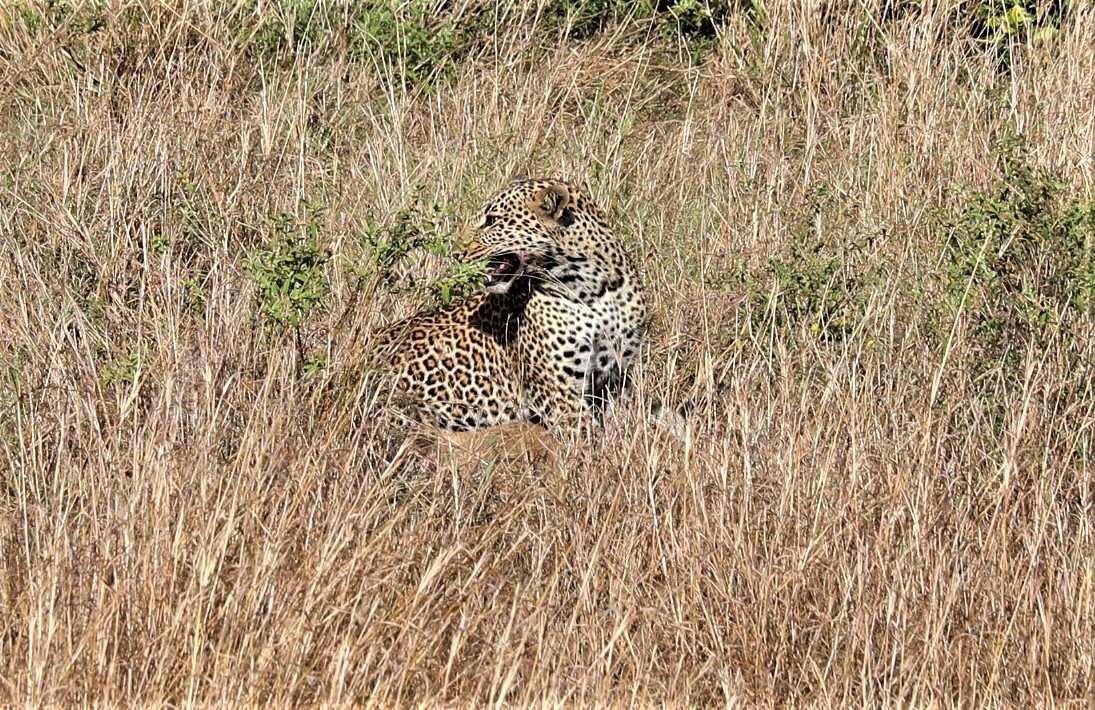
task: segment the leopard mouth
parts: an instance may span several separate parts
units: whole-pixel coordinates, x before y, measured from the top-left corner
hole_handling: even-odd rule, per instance
[[[498,287],[506,287],[521,271],[525,261],[517,254],[510,253],[492,257],[487,261],[487,272],[486,287],[492,290]]]

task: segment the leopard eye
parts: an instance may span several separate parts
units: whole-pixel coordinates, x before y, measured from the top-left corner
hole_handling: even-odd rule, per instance
[[[496,223],[498,218],[497,215],[489,214],[484,217],[484,218],[480,227],[485,229],[491,227]]]

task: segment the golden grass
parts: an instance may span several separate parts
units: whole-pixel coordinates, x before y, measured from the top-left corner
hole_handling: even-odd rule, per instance
[[[1091,199],[1095,174],[1095,16],[1082,8],[1056,42],[1033,52],[1016,45],[1009,69],[970,45],[949,2],[884,21],[874,3],[815,6],[774,0],[756,45],[739,17],[706,63],[690,69],[675,49],[633,24],[585,42],[546,43],[533,3],[514,12],[533,23],[527,32],[508,24],[430,93],[391,88],[392,67],[355,58],[338,46],[264,62],[248,53],[249,10],[201,3],[120,3],[105,10],[105,26],[89,33],[71,19],[31,26],[17,5],[0,11],[0,469],[0,704],[751,705],[1049,705],[1095,698],[1095,504],[1091,456],[1093,408],[1090,331],[1023,352],[1017,378],[977,381],[966,369],[968,323],[959,312],[938,342],[909,283],[932,276],[944,238],[932,216],[958,183],[982,188],[996,178],[995,136],[1023,133],[1036,163],[1059,173],[1076,196]],[[450,209],[448,229],[516,172],[577,179],[608,209],[642,265],[656,314],[632,390],[605,425],[553,444],[531,440],[496,457],[478,441],[458,456],[376,424],[380,407],[354,378],[372,329],[420,304],[349,275],[367,257],[356,236],[365,225],[388,224],[418,186]],[[749,288],[723,276],[784,252],[803,218],[836,235],[877,234],[858,267],[881,269],[848,340],[828,343],[796,328],[758,330]],[[329,359],[322,375],[303,377],[297,344],[263,337],[242,259],[269,238],[273,214],[309,219],[307,203],[318,203],[333,290],[302,332],[303,350]],[[653,405],[694,402],[679,438],[650,422]],[[810,207],[819,184],[827,190],[824,209]]]

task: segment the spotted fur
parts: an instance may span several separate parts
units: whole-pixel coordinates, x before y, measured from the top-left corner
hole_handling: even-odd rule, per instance
[[[421,313],[386,328],[377,343],[402,401],[410,405],[420,419],[454,432],[531,419],[556,427],[574,424],[585,412],[598,409],[608,395],[620,387],[629,361],[637,350],[646,317],[645,302],[636,271],[604,216],[590,200],[566,183],[556,180],[516,180],[483,207],[466,237],[465,259],[488,262],[488,277],[483,291],[438,313]]]

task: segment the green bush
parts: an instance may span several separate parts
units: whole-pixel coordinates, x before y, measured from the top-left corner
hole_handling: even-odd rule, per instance
[[[107,3],[103,0],[97,0],[90,2],[71,2],[67,0],[47,0],[43,2],[29,2],[20,0],[14,4],[27,28],[32,31],[44,26],[51,32],[57,33],[63,29],[65,37],[72,38],[95,33],[105,28],[107,24],[106,15]]]
[[[972,364],[980,374],[1001,367],[1011,372],[1029,347],[1044,352],[1059,334],[1069,335],[1092,318],[1095,299],[1095,203],[1076,200],[1057,176],[1032,164],[1020,141],[1010,138],[996,144],[1000,177],[985,190],[958,190],[955,205],[941,212],[941,226],[947,236],[938,278],[945,296],[948,323],[959,317],[969,324]]]
[[[679,41],[686,47],[693,64],[701,61],[717,40],[721,28],[733,14],[745,14],[754,26],[761,26],[765,20],[763,4],[760,0],[640,0],[633,2],[626,0],[555,0],[548,3],[545,19],[547,27],[561,27],[569,39],[583,40],[592,38],[625,21],[646,21],[654,24],[662,41]]]
[[[430,3],[419,1],[404,3],[398,7],[387,6],[362,10],[355,19],[352,37],[354,56],[391,68],[404,86],[428,90],[434,82],[447,78],[461,61],[464,53],[473,45],[473,29],[468,24],[458,25],[456,19],[431,11]]]
[[[341,4],[323,0],[277,0],[266,4],[262,12],[254,4],[240,23],[246,28],[252,14],[258,21],[257,27],[249,32],[248,46],[259,57],[276,61],[290,58],[295,54],[312,54],[348,48],[350,58],[374,66],[383,80],[406,88],[428,90],[436,82],[450,76],[465,54],[475,46],[476,30],[475,13],[458,14],[437,8],[435,3],[423,0],[394,3]]]
[[[134,384],[139,372],[147,368],[151,363],[152,358],[139,352],[131,352],[124,357],[116,358],[103,365],[100,372],[101,383],[104,388],[117,384]]]
[[[869,264],[866,256],[875,234],[841,234],[838,225],[847,220],[847,215],[837,214],[827,186],[819,185],[812,190],[806,207],[794,222],[784,253],[772,256],[764,267],[746,276],[746,291],[750,314],[750,326],[755,333],[768,332],[777,337],[792,341],[803,336],[826,342],[846,342],[856,331],[862,331],[871,287],[880,280],[879,268]]]
[[[275,331],[298,330],[306,317],[321,304],[331,288],[324,270],[330,254],[318,246],[319,223],[314,215],[305,225],[295,224],[291,216],[283,214],[274,218],[274,238],[267,246],[254,250],[244,261],[245,272],[258,288],[258,306],[263,322]]]
[[[998,48],[1010,39],[1017,39],[1024,42],[1037,44],[1055,39],[1070,8],[1068,0],[1053,0],[1049,2],[1038,2],[1034,0],[978,0],[965,9],[972,18],[972,34],[976,39]]]
[[[365,277],[375,277],[391,294],[411,291],[424,294],[437,306],[444,307],[459,299],[467,297],[481,286],[486,273],[486,264],[452,261],[438,277],[423,281],[414,276],[415,267],[408,264],[408,258],[414,251],[424,251],[430,255],[446,257],[453,253],[456,236],[451,230],[444,229],[439,221],[445,210],[437,201],[425,201],[418,186],[410,203],[398,212],[390,225],[367,225],[360,234],[360,241],[366,249],[370,263],[360,274]]]

